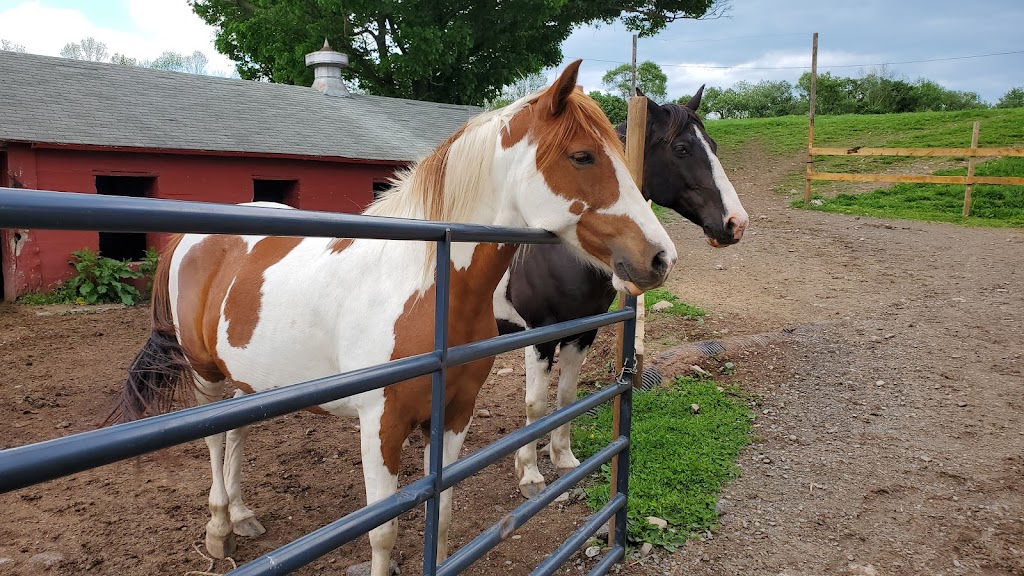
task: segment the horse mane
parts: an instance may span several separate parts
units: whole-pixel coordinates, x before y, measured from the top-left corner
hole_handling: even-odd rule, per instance
[[[694,122],[704,131],[704,125],[702,120],[699,116],[684,105],[672,103],[664,105],[661,108],[669,117],[668,127],[662,138],[666,142],[671,141],[683,131],[688,123]]]
[[[494,157],[494,145],[503,127],[507,125],[511,118],[530,102],[528,97],[503,108],[483,113],[474,117],[426,156],[410,167],[400,170],[389,180],[393,187],[365,210],[364,215],[398,217],[450,222],[463,222],[471,216],[470,211],[477,203],[489,181]]]
[[[402,170],[389,180],[393,187],[364,211],[364,215],[408,218],[450,222],[466,222],[490,184],[496,143],[503,130],[508,130],[514,116],[537,102],[544,93],[543,89],[520,99],[505,107],[477,115],[425,157],[410,167]],[[545,125],[542,133],[534,135],[538,145],[536,165],[541,170],[555,162],[564,152],[559,146],[583,133],[597,140],[611,143],[610,152],[624,159],[624,151],[614,129],[597,103],[581,92],[573,91],[568,98],[563,112]],[[432,281],[435,264],[436,244],[431,242],[426,245],[423,280]]]

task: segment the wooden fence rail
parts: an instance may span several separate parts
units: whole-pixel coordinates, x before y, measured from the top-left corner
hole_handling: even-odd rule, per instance
[[[816,180],[833,181],[952,184],[966,185],[962,213],[966,218],[970,213],[972,186],[976,184],[1009,185],[1024,185],[1024,177],[1008,177],[974,176],[976,157],[1024,157],[1024,148],[1014,147],[1000,147],[978,148],[980,122],[974,121],[970,148],[894,148],[872,147],[833,148],[814,147],[817,67],[818,32],[813,35],[809,105],[808,143],[803,201],[808,204],[811,199],[811,183]],[[968,157],[967,176],[869,174],[815,172],[814,167],[814,156],[894,156],[917,157]]]

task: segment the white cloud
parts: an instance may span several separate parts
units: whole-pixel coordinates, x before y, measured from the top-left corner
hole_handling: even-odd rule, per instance
[[[0,37],[25,46],[28,52],[45,55],[58,56],[63,45],[91,36],[106,44],[110,53],[118,53],[141,59],[152,59],[165,51],[174,51],[189,54],[196,50],[203,52],[209,60],[209,70],[217,72],[233,70],[233,62],[217,52],[213,44],[214,30],[193,13],[185,0],[127,0],[128,14],[136,29],[132,31],[117,30],[91,21],[80,10],[50,7],[39,0],[26,0],[0,13]]]

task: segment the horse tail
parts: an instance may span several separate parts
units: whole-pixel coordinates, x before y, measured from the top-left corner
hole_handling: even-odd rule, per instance
[[[173,320],[169,290],[169,281],[171,258],[181,239],[181,235],[174,235],[164,250],[154,274],[151,303],[152,328],[149,338],[133,360],[115,407],[105,421],[104,425],[141,419],[148,413],[153,415],[170,411],[175,400],[196,387],[195,375],[187,353],[179,342]]]

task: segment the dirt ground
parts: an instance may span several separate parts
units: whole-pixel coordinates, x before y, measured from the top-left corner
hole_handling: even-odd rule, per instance
[[[668,225],[682,256],[669,287],[685,300],[710,311],[705,323],[651,317],[647,343],[651,352],[688,340],[775,332],[784,327],[807,326],[788,341],[735,354],[736,378],[763,400],[755,423],[756,441],[740,458],[744,473],[725,491],[720,528],[674,553],[658,553],[626,563],[626,574],[763,575],[1024,574],[1024,429],[1020,418],[1024,337],[1024,235],[1020,230],[969,229],[948,225],[860,218],[795,210],[771,189],[799,165],[799,157],[781,162],[752,147],[723,160],[753,220],[742,244],[717,251],[705,245],[698,229],[676,218]],[[183,574],[211,567],[194,549],[207,519],[208,455],[201,441],[0,496],[0,574]],[[37,309],[0,305],[0,417],[7,426],[0,449],[90,429],[102,419],[126,366],[148,332],[145,309],[116,309],[94,314],[37,315]],[[248,448],[243,490],[269,533],[256,539],[240,539],[237,561],[249,560],[362,506],[363,492],[354,422],[302,413],[255,425]],[[471,568],[470,574],[527,574],[589,511],[576,501],[547,511]],[[456,489],[453,548],[463,544],[521,501],[508,457]],[[492,376],[477,405],[491,415],[474,421],[465,454],[521,425],[523,372],[519,353],[500,356],[494,369],[514,368],[513,375]],[[404,574],[418,574],[423,513],[419,508],[401,518],[398,557]],[[365,536],[299,573],[335,574],[370,557]],[[422,442],[415,439],[403,462],[403,484],[420,475]],[[585,368],[590,379],[604,377],[599,354]],[[225,572],[231,565],[220,561],[211,571]]]

